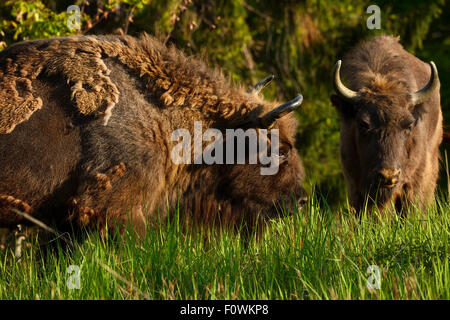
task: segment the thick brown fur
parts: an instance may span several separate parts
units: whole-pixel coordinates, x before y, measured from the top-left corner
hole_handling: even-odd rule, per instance
[[[348,188],[350,205],[358,211],[364,208],[367,198],[369,207],[376,201],[378,208],[383,209],[391,202],[395,203],[397,211],[402,211],[406,204],[414,203],[420,206],[428,205],[433,202],[439,168],[439,146],[442,140],[442,117],[440,101],[439,87],[429,100],[418,105],[413,105],[411,97],[414,92],[423,88],[430,80],[430,66],[404,50],[396,38],[389,36],[379,36],[357,46],[344,57],[342,64],[342,78],[347,81],[345,86],[357,92],[361,100],[355,104],[349,102],[336,95],[331,97],[341,116],[341,161]],[[399,181],[394,188],[378,187],[379,171],[392,168],[401,169]],[[410,128],[404,125],[412,122]]]
[[[103,230],[107,224],[132,222],[138,232],[143,232],[148,222],[165,217],[179,205],[182,219],[189,223],[224,225],[233,228],[241,224],[249,228],[278,214],[275,206],[293,195],[297,198],[302,196],[301,182],[304,174],[301,161],[294,147],[296,121],[292,115],[286,116],[276,122],[275,128],[280,130],[280,147],[292,149],[276,176],[261,176],[259,165],[175,165],[170,158],[170,153],[176,142],[171,141],[171,134],[175,129],[186,128],[192,133],[194,120],[201,120],[204,130],[212,127],[223,130],[243,124],[256,127],[258,117],[277,106],[230,84],[220,72],[210,69],[202,62],[184,55],[174,48],[168,48],[148,35],[144,35],[139,39],[128,36],[84,36],[32,41],[17,44],[0,53],[0,88],[16,88],[19,80],[27,84],[25,93],[6,94],[4,89],[0,91],[0,96],[7,98],[0,105],[0,149],[0,195],[17,199],[30,206],[29,213],[44,220],[70,221],[82,226],[95,226]],[[23,221],[12,212],[0,208],[0,226],[12,226]]]

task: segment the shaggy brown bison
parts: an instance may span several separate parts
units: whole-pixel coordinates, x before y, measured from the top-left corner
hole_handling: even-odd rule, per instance
[[[304,173],[300,159],[294,147],[295,119],[291,112],[301,104],[301,96],[279,107],[262,100],[257,93],[269,80],[263,81],[249,91],[230,85],[221,73],[210,69],[203,63],[165,46],[147,34],[138,39],[128,36],[81,36],[24,42],[11,46],[0,54],[0,227],[10,227],[25,221],[11,209],[18,209],[45,221],[68,222],[82,226],[94,226],[104,230],[106,225],[121,224],[131,221],[138,232],[142,232],[149,221],[166,216],[178,206],[181,217],[190,223],[216,224],[233,228],[239,225],[250,227],[280,214],[277,206],[297,206],[297,200],[305,200],[301,184]],[[171,151],[178,141],[173,141],[172,134],[177,129],[183,128],[193,135],[195,121],[201,121],[202,129],[215,128],[221,132],[231,129],[248,129],[278,131],[279,148],[277,173],[272,175],[261,175],[261,163],[234,164],[217,162],[211,165],[196,162],[176,163],[171,159]],[[273,137],[266,132],[264,136],[270,147]]]
[[[393,202],[398,213],[405,208],[405,204],[412,203],[422,206],[433,202],[439,167],[439,146],[442,140],[442,118],[439,89],[440,85],[436,67],[433,62],[427,64],[405,51],[396,38],[389,36],[379,36],[357,46],[346,55],[342,62],[342,77],[349,82],[345,86],[341,80],[341,61],[337,62],[333,72],[333,80],[336,93],[331,98],[341,117],[341,140],[340,153],[343,170],[348,186],[350,205],[359,212],[364,206],[367,199],[369,207],[375,203],[379,209],[384,209],[388,203]]]

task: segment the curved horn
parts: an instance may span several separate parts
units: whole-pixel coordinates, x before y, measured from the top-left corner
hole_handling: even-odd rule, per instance
[[[261,128],[265,128],[270,129],[278,119],[297,109],[298,106],[300,106],[303,100],[303,96],[300,94],[298,94],[297,97],[290,101],[278,107],[267,113],[262,117],[260,118]]]
[[[268,76],[259,82],[247,91],[249,92],[247,93],[253,94],[257,94],[274,79],[274,75],[269,75],[271,76]]]
[[[340,70],[342,61],[338,60],[333,70],[333,81],[335,90],[338,94],[339,95],[345,99],[350,101],[359,99],[358,98],[358,93],[346,87],[342,82],[340,76]]]
[[[416,105],[424,102],[428,100],[431,96],[439,84],[438,72],[436,66],[433,61],[430,62],[431,70],[431,74],[430,79],[426,86],[420,90],[415,92],[412,96],[413,105]]]

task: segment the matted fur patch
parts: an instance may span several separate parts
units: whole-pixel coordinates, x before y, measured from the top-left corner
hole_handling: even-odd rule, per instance
[[[108,70],[102,59],[102,51],[98,42],[86,36],[84,41],[79,41],[80,38],[73,38],[41,40],[18,44],[5,53],[5,61],[0,69],[0,121],[0,133],[10,133],[16,125],[28,119],[34,112],[42,107],[42,100],[33,90],[32,83],[43,71],[48,75],[61,75],[71,89],[71,97],[81,115],[103,115],[105,126],[111,114],[111,110],[118,101],[119,93],[117,87],[110,79]]]
[[[26,120],[42,106],[42,101],[33,89],[32,82],[42,73],[50,76],[55,75],[62,77],[71,90],[71,99],[81,115],[102,116],[106,125],[119,98],[119,90],[109,77],[110,72],[103,59],[113,58],[139,77],[156,98],[162,107],[189,105],[193,109],[200,109],[203,113],[226,118],[239,117],[251,111],[255,107],[247,104],[248,98],[237,89],[230,88],[222,75],[214,71],[209,71],[206,65],[187,57],[173,48],[169,48],[146,34],[139,39],[128,36],[85,36],[58,38],[25,42],[10,46],[7,50],[0,53],[0,123],[0,133],[10,133],[16,125]]]
[[[0,70],[0,133],[8,133],[14,130],[15,126],[19,123],[28,119],[33,112],[41,108],[42,104],[42,100],[38,97],[34,97],[32,93],[32,87],[30,79],[27,78],[20,75],[16,75],[17,65],[13,63],[11,59],[8,59],[6,63],[6,70]]]

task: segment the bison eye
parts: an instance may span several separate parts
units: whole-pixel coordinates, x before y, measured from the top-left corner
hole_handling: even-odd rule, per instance
[[[412,128],[413,128],[416,123],[416,120],[414,119],[406,119],[401,122],[401,127],[408,132],[410,132]]]
[[[286,161],[290,154],[291,150],[291,146],[289,145],[282,145],[284,146],[280,146],[279,151],[279,157],[280,163]]]
[[[361,120],[360,122],[359,120],[359,128],[362,132],[366,132],[370,130],[370,126],[369,122],[365,120]]]

